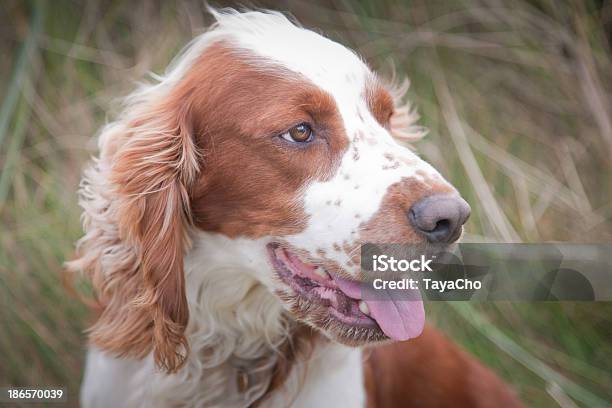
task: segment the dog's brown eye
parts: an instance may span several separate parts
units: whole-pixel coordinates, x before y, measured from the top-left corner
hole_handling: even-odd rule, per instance
[[[313,137],[313,132],[311,127],[307,123],[303,123],[293,127],[286,132],[281,135],[282,138],[286,140],[291,142],[302,143],[306,143],[312,141]]]

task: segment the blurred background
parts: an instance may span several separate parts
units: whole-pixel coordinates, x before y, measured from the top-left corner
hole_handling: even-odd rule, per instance
[[[375,68],[389,75],[408,76],[413,84],[409,93],[431,133],[415,146],[468,200],[473,208],[465,242],[612,242],[612,3],[603,1],[416,0],[410,1],[287,0],[240,3],[290,12],[303,24],[357,50]],[[95,151],[95,131],[117,111],[117,99],[129,93],[150,72],[160,73],[180,48],[210,22],[201,1],[5,1],[0,2],[0,271],[0,384],[21,386],[62,385],[77,395],[85,347],[86,308],[64,290],[60,278],[62,263],[70,257],[81,232],[76,192],[82,167]],[[435,303],[427,304],[429,320],[512,384],[528,407],[612,407],[612,303]],[[211,2],[215,7],[236,4]]]

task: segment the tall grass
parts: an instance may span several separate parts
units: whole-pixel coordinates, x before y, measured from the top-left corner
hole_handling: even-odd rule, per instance
[[[411,96],[431,133],[416,148],[454,183],[471,204],[474,212],[467,228],[469,241],[535,242],[540,241],[600,242],[612,240],[612,57],[604,28],[612,18],[612,5],[600,2],[536,0],[528,1],[388,1],[261,1],[254,5],[290,11],[307,27],[314,27],[358,50],[372,66],[389,74],[409,75],[412,81]],[[115,99],[125,94],[150,71],[160,72],[176,52],[209,21],[199,1],[164,2],[90,1],[79,3],[62,0],[51,2],[6,1],[0,4],[0,89],[0,296],[0,385],[67,385],[73,394],[77,391],[81,373],[87,315],[84,307],[64,292],[58,275],[80,233],[79,216],[75,193],[83,163],[95,152],[95,130],[115,111]],[[591,406],[612,404],[612,304],[548,303],[498,304],[428,304],[431,320],[512,383],[529,406]]]

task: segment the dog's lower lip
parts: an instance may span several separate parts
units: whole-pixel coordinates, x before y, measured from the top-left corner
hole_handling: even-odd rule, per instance
[[[317,304],[328,308],[330,316],[341,323],[353,327],[366,327],[380,331],[376,321],[363,311],[364,307],[359,304],[364,302],[352,298],[340,290],[334,281],[333,275],[326,271],[321,272],[313,270],[313,274],[320,276],[323,280],[314,280],[301,276],[293,271],[294,265],[288,265],[286,261],[282,259],[277,255],[277,251],[283,251],[283,254],[291,254],[286,256],[295,256],[286,249],[277,244],[273,243],[268,245],[268,253],[274,268],[282,281],[293,289],[296,295],[309,302]]]

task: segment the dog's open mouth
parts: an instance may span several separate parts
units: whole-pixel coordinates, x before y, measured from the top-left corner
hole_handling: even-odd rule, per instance
[[[387,338],[395,340],[405,340],[419,336],[423,329],[425,320],[423,304],[419,292],[415,291],[409,294],[409,299],[404,295],[400,298],[391,292],[383,291],[377,292],[375,296],[364,296],[363,286],[361,282],[345,279],[327,271],[323,267],[308,263],[302,261],[297,255],[277,244],[268,244],[268,250],[271,261],[280,279],[294,291],[302,300],[318,306],[324,308],[330,317],[349,329],[360,328],[370,332],[370,338],[374,340],[381,340]]]

